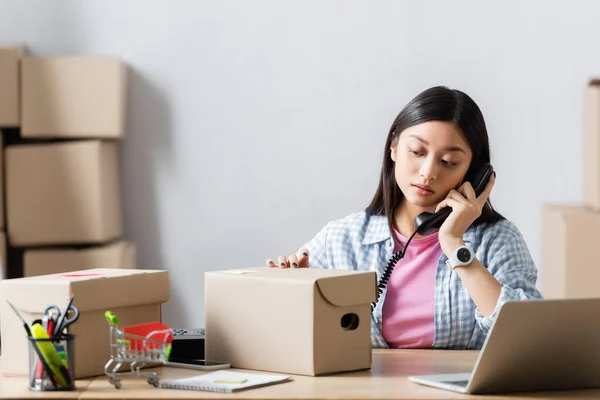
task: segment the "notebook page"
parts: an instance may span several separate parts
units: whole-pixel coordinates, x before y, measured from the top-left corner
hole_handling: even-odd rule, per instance
[[[220,370],[211,373],[164,382],[159,385],[164,388],[173,388],[195,390],[199,390],[228,392],[262,386],[286,381],[292,378],[287,375],[269,374],[245,373],[233,371]],[[214,381],[221,379],[228,380],[247,380],[242,383],[219,383]]]

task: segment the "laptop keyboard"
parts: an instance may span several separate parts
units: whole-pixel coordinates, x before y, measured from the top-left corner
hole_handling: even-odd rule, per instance
[[[462,380],[458,381],[444,381],[444,383],[453,385],[465,387],[467,386],[469,381],[467,380]]]

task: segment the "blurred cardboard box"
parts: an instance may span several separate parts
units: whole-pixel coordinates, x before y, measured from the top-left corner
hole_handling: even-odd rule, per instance
[[[29,138],[122,138],[124,134],[126,91],[126,67],[120,60],[112,58],[78,57],[48,58],[44,57],[27,57],[22,59],[22,137]]]
[[[102,246],[87,247],[79,249],[62,248],[50,249],[45,248],[39,249],[27,249],[24,253],[23,269],[25,277],[68,272],[81,270],[103,268],[132,269],[136,269],[136,249],[133,243],[124,241],[120,241]]]
[[[20,90],[19,82],[20,76],[20,60],[23,55],[23,48],[19,47],[0,47],[0,127],[18,127],[20,124],[20,98],[19,94]]]
[[[5,232],[0,232],[0,259],[1,263],[0,274],[0,280],[5,279],[8,277],[8,267],[6,243],[6,236]]]
[[[4,232],[0,232],[0,259],[1,263],[0,270],[0,282],[8,277],[8,264],[7,257],[6,240],[6,236]],[[1,320],[1,313],[0,315],[0,322]],[[0,356],[1,354],[1,348],[0,350]],[[0,340],[1,342],[1,335]]]
[[[228,362],[235,368],[251,369],[313,376],[331,373],[367,369],[371,367],[371,304],[376,298],[376,272],[366,272],[318,269],[284,269],[263,267],[247,269],[212,272],[205,273],[206,337],[206,356],[208,360]]]
[[[47,144],[33,144],[9,146],[5,150],[6,164],[6,185],[8,238],[11,245],[18,247],[40,245],[79,244],[101,244],[122,236],[122,219],[117,141],[88,140]]]
[[[64,310],[72,296],[80,314],[79,319],[68,328],[68,332],[75,335],[75,369],[76,379],[104,374],[104,365],[110,360],[109,333],[109,325],[104,316],[105,311],[111,311],[119,318],[121,326],[161,320],[161,304],[169,300],[169,280],[167,271],[146,270],[95,269],[68,273],[4,280],[0,282],[0,331],[2,351],[2,361],[1,366],[3,375],[28,375],[28,342],[26,333],[22,322],[10,307],[7,301],[13,304],[30,325],[34,319],[39,319],[47,306],[55,305]]]
[[[545,298],[559,298],[600,297],[600,287],[597,282],[600,278],[600,268],[598,268],[598,237],[600,237],[600,214],[582,206],[576,205],[558,205],[548,204],[543,206],[542,235],[542,248],[541,291]]]
[[[5,226],[6,226],[5,221],[5,179],[4,172],[5,168],[4,159],[4,155],[5,153],[3,148],[4,146],[4,141],[3,136],[0,131],[0,230],[4,230]]]
[[[584,100],[584,143],[583,159],[584,205],[596,211],[600,211],[600,80],[592,80],[587,87]]]

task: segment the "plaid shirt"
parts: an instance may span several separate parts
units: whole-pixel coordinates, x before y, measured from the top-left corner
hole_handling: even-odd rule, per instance
[[[434,325],[435,335],[432,348],[445,349],[481,349],[487,334],[502,304],[508,301],[517,301],[543,297],[536,287],[537,271],[522,235],[514,224],[505,219],[492,224],[472,225],[464,234],[463,239],[467,246],[474,250],[478,259],[502,285],[501,293],[493,313],[485,318],[478,310],[457,274],[446,265],[447,256],[442,253],[437,264],[434,315]],[[379,280],[393,252],[394,245],[386,216],[369,216],[363,211],[329,223],[310,241],[304,245],[310,252],[310,268],[349,269],[361,271],[375,271]],[[386,293],[384,290],[372,315],[371,324],[372,343],[374,348],[389,348],[382,335],[382,311]]]

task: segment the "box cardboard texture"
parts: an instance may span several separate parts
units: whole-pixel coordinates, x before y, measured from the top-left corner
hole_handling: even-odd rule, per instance
[[[0,132],[0,230],[4,230],[6,224],[5,223],[5,180],[4,171],[5,167],[4,162],[4,152],[3,148],[4,142],[3,136]]]
[[[7,278],[8,274],[7,252],[6,245],[6,236],[5,232],[0,232],[0,259],[1,263],[0,272],[0,281],[3,279]]]
[[[84,140],[49,144],[31,144],[10,146],[5,149],[8,240],[11,245],[18,247],[40,245],[79,244],[101,244],[119,238],[122,234],[122,218],[117,141]]]
[[[0,282],[8,277],[8,266],[7,259],[6,240],[6,236],[4,232],[0,232],[0,254],[1,260],[0,258],[1,263],[0,270]],[[0,315],[0,322],[1,320],[1,313]],[[1,342],[1,335],[0,340]],[[0,353],[1,356],[1,350]]]
[[[124,241],[120,241],[101,246],[86,247],[81,249],[73,248],[52,248],[30,249],[25,250],[24,255],[23,268],[25,277],[59,273],[90,269],[103,268],[136,269],[136,248],[134,243]]]
[[[0,127],[18,127],[20,124],[20,98],[19,94],[20,90],[20,60],[23,55],[23,47],[0,47]]]
[[[31,57],[22,59],[22,136],[26,138],[94,138],[121,139],[124,134],[127,68],[119,59],[96,57]]]
[[[76,379],[104,374],[104,366],[110,358],[109,341],[109,325],[104,316],[105,311],[110,310],[119,318],[121,326],[161,320],[161,304],[169,300],[169,280],[167,271],[144,270],[96,269],[70,273],[4,280],[0,282],[0,312],[1,318],[0,331],[2,350],[2,360],[11,362],[2,362],[1,366],[3,375],[28,375],[28,343],[23,324],[10,307],[7,300],[15,306],[28,323],[41,317],[45,308],[50,305],[56,305],[64,309],[73,295],[75,304],[80,311],[79,319],[68,328],[69,333],[75,334],[75,369]]]
[[[583,206],[577,205],[561,205],[545,204],[543,208],[542,235],[542,267],[541,291],[545,298],[563,298],[600,297],[600,287],[598,283],[600,276],[600,269],[598,268],[597,239],[600,235],[600,214]]]
[[[371,304],[376,298],[376,272],[366,272],[318,269],[283,269],[266,267],[205,273],[206,339],[206,359],[228,362],[235,368],[260,370],[313,376],[348,371],[367,369],[371,367]]]
[[[586,90],[584,101],[584,119],[583,162],[584,200],[584,205],[596,211],[600,211],[600,80],[591,80]]]

